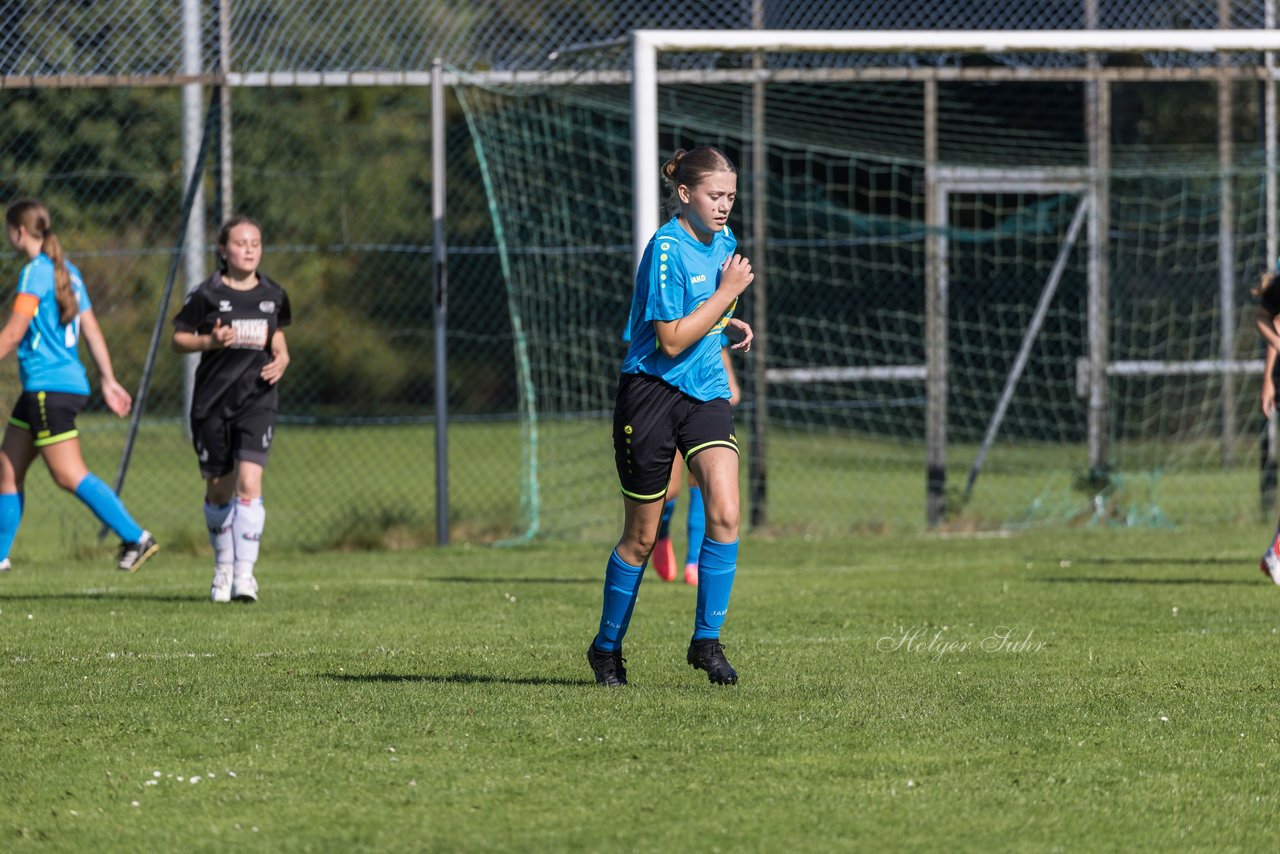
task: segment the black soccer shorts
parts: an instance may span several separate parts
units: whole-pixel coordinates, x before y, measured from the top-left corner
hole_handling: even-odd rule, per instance
[[[36,447],[43,447],[78,437],[78,429],[74,419],[87,403],[87,395],[58,392],[35,391],[31,392],[24,391],[16,400],[10,419],[10,424],[31,432]]]
[[[201,473],[205,479],[222,476],[232,471],[239,460],[245,460],[265,467],[273,438],[276,415],[275,408],[258,407],[244,411],[231,418],[216,413],[191,422],[192,438]]]
[[[665,497],[675,454],[678,450],[687,462],[708,447],[728,447],[737,452],[732,411],[727,398],[700,402],[657,378],[641,374],[622,374],[615,405],[613,436],[616,466],[623,494],[637,501],[653,501]]]

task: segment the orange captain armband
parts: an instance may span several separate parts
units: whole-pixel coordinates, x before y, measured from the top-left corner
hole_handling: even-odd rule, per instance
[[[21,314],[30,317],[34,317],[37,312],[39,304],[39,298],[33,294],[21,293],[16,296],[13,310],[15,314]]]

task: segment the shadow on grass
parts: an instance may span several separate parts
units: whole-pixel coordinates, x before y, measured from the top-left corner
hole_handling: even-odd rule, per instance
[[[530,577],[499,577],[463,576],[425,577],[423,581],[468,584],[599,584],[603,582],[603,573],[598,577],[582,577],[578,578],[564,577],[548,577],[544,578]]]
[[[103,592],[10,594],[0,594],[0,602],[71,600],[104,601],[166,602],[170,603],[205,602],[209,599],[207,595],[197,594],[184,595],[164,594],[132,593],[121,591]]]
[[[1252,559],[1252,566],[1257,567],[1257,558],[1236,558],[1228,557],[1206,558],[1182,557],[1148,557],[1126,558],[1101,557],[1074,558],[1074,564],[1090,566],[1120,565],[1125,566],[1218,566],[1249,567]],[[1033,557],[1028,557],[1028,561],[1034,561]]]
[[[445,675],[429,674],[397,674],[387,673],[365,674],[327,673],[320,676],[337,682],[384,683],[396,683],[401,682],[443,684],[501,684],[524,685],[554,685],[561,686],[594,685],[588,680],[572,680],[538,677],[505,677],[482,674],[464,673],[457,673]]]
[[[1137,585],[1256,585],[1261,586],[1266,582],[1245,578],[1228,579],[1204,578],[1141,578],[1121,576],[1080,576],[1076,577],[1050,577],[1032,580],[1047,583],[1112,584]]]

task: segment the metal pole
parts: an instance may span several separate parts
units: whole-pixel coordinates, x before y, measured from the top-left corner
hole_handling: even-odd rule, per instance
[[[649,238],[660,223],[658,192],[659,180],[657,81],[656,67],[657,53],[652,44],[637,32],[633,34],[632,124],[633,208],[636,217],[633,226],[633,271],[637,270]]]
[[[432,62],[431,107],[432,127],[432,191],[434,298],[435,419],[436,515],[437,545],[449,545],[448,434],[447,359],[447,265],[445,231],[446,183],[445,109],[443,63],[439,57]]]
[[[751,296],[754,358],[751,363],[753,377],[752,388],[754,392],[751,440],[748,468],[750,522],[753,529],[767,525],[767,435],[769,390],[767,378],[769,336],[768,331],[767,294],[768,272],[766,238],[767,226],[767,204],[766,85],[761,75],[752,84],[752,139],[751,143],[752,197],[752,267],[755,275],[750,292]],[[753,0],[752,24],[755,29],[763,29],[764,19],[763,0]],[[756,51],[752,56],[752,68],[760,75],[764,69],[764,54]]]
[[[186,225],[183,255],[184,261],[185,291],[192,291],[205,277],[205,259],[203,254],[206,228],[203,183],[197,181],[192,207]],[[182,87],[183,120],[182,125],[183,175],[193,174],[201,144],[203,91],[200,84],[189,84]],[[182,0],[182,67],[185,74],[202,74],[202,0]],[[195,374],[199,359],[199,354],[189,354],[183,357],[183,411],[189,413],[194,392]]]
[[[1267,263],[1268,269],[1277,263],[1277,257],[1280,253],[1280,239],[1277,226],[1277,206],[1280,202],[1277,190],[1277,103],[1275,78],[1276,52],[1267,52],[1264,57],[1267,74],[1264,86],[1264,146],[1266,169],[1266,208],[1265,212],[1266,230]],[[1276,27],[1276,0],[1267,0],[1265,7],[1265,25],[1268,30]]]
[[[1224,76],[1217,84],[1218,100],[1218,136],[1220,207],[1219,228],[1220,352],[1222,360],[1234,359],[1237,318],[1235,298],[1235,250],[1234,235],[1235,221],[1233,120],[1234,116],[1234,101],[1233,82]],[[1221,375],[1222,391],[1221,403],[1222,419],[1221,454],[1223,466],[1230,465],[1234,455],[1234,444],[1237,430],[1235,380],[1234,374],[1225,372]],[[1219,28],[1231,29],[1231,0],[1218,0]],[[1228,56],[1219,56],[1219,65],[1224,68],[1229,64]]]
[[[1109,478],[1109,446],[1107,366],[1109,355],[1109,294],[1108,279],[1110,90],[1107,81],[1094,79],[1087,83],[1085,89],[1085,125],[1089,152],[1088,295],[1087,304],[1089,392],[1088,397],[1087,432],[1089,478],[1097,484]],[[1086,0],[1087,28],[1096,29],[1098,22],[1097,0]],[[1087,59],[1089,68],[1095,70],[1100,67],[1099,57],[1092,52]]]
[[[939,185],[936,174],[939,156],[937,118],[938,102],[937,81],[924,82],[924,131],[926,247],[925,258],[926,293],[925,297],[926,397],[926,524],[931,529],[944,520],[946,511],[946,458],[948,386],[948,285],[945,264],[945,236],[943,230],[946,219],[947,194]]]
[[[1066,267],[1067,262],[1079,236],[1087,213],[1088,203],[1086,198],[1080,202],[1070,224],[1068,231],[1032,317],[989,424],[966,482],[963,501],[968,501],[986,455],[998,432],[1017,385],[1029,359],[1030,351],[1041,329],[1049,307]]]
[[[199,190],[215,112],[218,108],[218,99],[211,99],[208,113],[204,121],[192,168],[186,183],[181,212],[182,231],[173,250],[148,348],[140,384],[134,399],[129,429],[118,468],[114,488],[117,494],[121,494],[138,431],[146,406],[151,378],[164,327],[168,308],[180,261],[187,243],[185,223],[194,212]],[[99,540],[105,537],[107,529],[104,525],[99,532]]]
[[[1280,254],[1280,242],[1277,225],[1278,186],[1277,177],[1277,99],[1275,79],[1276,54],[1269,51],[1264,56],[1267,75],[1264,84],[1264,116],[1263,139],[1266,173],[1265,219],[1266,225],[1266,270],[1274,269]],[[1265,449],[1261,479],[1261,497],[1263,512],[1268,515],[1274,512],[1276,497],[1277,467],[1277,418],[1274,414],[1267,422]],[[1274,29],[1277,21],[1276,0],[1268,0],[1265,4],[1265,28]],[[1263,341],[1264,352],[1268,345]]]
[[[219,216],[222,222],[229,220],[235,210],[233,193],[232,96],[232,88],[224,83],[219,87],[220,109],[220,122],[219,137],[220,145],[219,168]],[[218,0],[219,24],[219,73],[225,75],[231,71],[230,18],[230,0]]]

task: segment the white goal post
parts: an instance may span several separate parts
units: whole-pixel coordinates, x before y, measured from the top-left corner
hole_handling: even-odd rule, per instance
[[[1258,369],[1258,361],[1234,359],[1235,329],[1228,324],[1235,311],[1234,245],[1228,224],[1222,225],[1219,293],[1222,313],[1220,357],[1194,364],[1109,362],[1107,243],[1110,98],[1107,82],[1152,69],[1104,69],[1096,57],[1103,54],[1184,53],[1198,54],[1259,53],[1264,60],[1241,70],[1223,62],[1203,70],[1195,79],[1216,80],[1222,88],[1243,77],[1265,81],[1266,213],[1267,254],[1274,259],[1280,251],[1277,220],[1275,52],[1280,51],[1280,29],[990,31],[922,30],[899,31],[763,30],[639,30],[632,31],[633,252],[636,265],[650,236],[660,222],[660,171],[658,93],[658,55],[665,52],[765,53],[990,54],[1023,53],[1079,54],[1092,60],[1072,78],[1086,83],[1085,121],[1089,137],[1089,162],[1081,166],[1088,185],[1083,194],[1091,211],[1087,238],[1089,281],[1088,356],[1080,370],[1080,386],[1088,400],[1088,448],[1090,473],[1105,473],[1108,459],[1107,377],[1150,373],[1175,375],[1213,372],[1223,378],[1223,456],[1229,459],[1236,416],[1229,403],[1236,376]],[[926,205],[931,246],[926,253],[927,366],[824,366],[789,369],[785,374],[758,370],[758,396],[769,381],[830,381],[837,378],[918,377],[926,383],[927,524],[940,523],[945,510],[946,424],[946,295],[945,250],[937,233],[937,205],[945,198],[937,156],[937,81],[951,79],[944,68],[876,68],[866,71],[866,79],[919,80],[925,86],[924,147],[922,154],[931,195]],[[1219,150],[1224,209],[1228,209],[1233,156],[1229,139]],[[760,83],[773,79],[776,73],[759,64],[747,73]],[[1220,106],[1219,128],[1230,128],[1230,100],[1225,110]],[[1267,25],[1275,25],[1274,3],[1267,2]],[[764,337],[761,358],[767,357],[767,330],[757,329]]]

